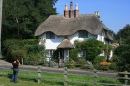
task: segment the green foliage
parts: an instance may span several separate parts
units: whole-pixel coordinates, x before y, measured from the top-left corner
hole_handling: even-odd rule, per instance
[[[19,58],[17,59],[22,58],[26,55],[26,53],[24,49],[23,50],[22,42],[19,40],[11,39],[7,39],[9,40],[5,40],[3,43],[3,52],[2,50],[3,56],[5,56],[6,59],[10,61],[11,61],[15,58]]]
[[[124,42],[126,39],[127,38],[130,36],[130,25],[128,24],[122,29],[120,29],[116,35],[116,39],[120,44],[124,44]]]
[[[75,65],[77,67],[85,67],[86,65],[86,61],[85,57],[78,57]]]
[[[71,61],[70,61],[66,63],[67,68],[74,68],[75,67],[75,63]]]
[[[130,56],[129,58],[130,54],[130,45],[124,44],[121,45],[115,49],[114,53],[115,53],[116,56],[117,54],[117,59],[116,57],[117,61],[115,61],[117,66],[118,66],[118,71],[130,71],[130,67],[129,62],[130,64],[130,58],[129,60]]]
[[[38,43],[39,42],[35,39],[21,40],[15,39],[7,39],[9,40],[5,40],[3,43],[3,55],[7,60],[11,62],[14,58],[17,58],[21,60],[21,58],[24,58],[25,64],[30,64],[35,65],[33,64],[37,65],[39,62],[44,61],[44,57],[45,59],[44,54],[45,56],[44,46],[38,46],[37,42]]]
[[[126,54],[129,55],[130,47],[130,45],[123,44],[121,45],[115,49],[114,53],[118,56],[122,57],[122,56]]]
[[[126,44],[130,45],[130,36],[128,36],[124,42]]]
[[[117,66],[115,62],[113,62],[109,65],[109,69],[112,70],[116,70],[117,68]]]
[[[75,43],[76,48],[78,48],[78,50],[86,50],[86,60],[93,61],[94,58],[100,54],[101,54],[104,48],[104,43],[95,39],[87,39],[89,40],[80,41],[76,40]]]
[[[105,57],[103,56],[96,56],[93,61],[94,68],[98,69],[102,69],[100,67],[100,62],[106,61]]]
[[[70,58],[71,58],[75,61],[79,60],[78,59],[78,50],[75,48],[70,50],[70,55],[69,53]]]
[[[86,45],[85,43],[87,52],[86,59],[90,61],[91,61],[97,56],[103,52],[104,47],[104,43],[100,41],[93,39],[89,39],[88,41],[87,39]]]
[[[113,49],[111,45],[105,44],[104,52],[105,56],[107,59],[107,61],[109,61],[110,53],[112,49]]]
[[[11,38],[26,39],[33,38],[34,34],[35,31],[39,24],[42,22],[51,15],[56,14],[56,8],[53,7],[58,0],[3,0],[3,16],[2,29],[3,27],[2,34],[2,38]]]
[[[100,65],[99,69],[102,70],[107,70],[105,71],[109,70],[109,65]]]
[[[70,58],[70,61],[66,63],[67,68],[74,68],[75,67],[75,63],[72,58],[71,60]]]
[[[93,61],[94,64],[99,64],[101,62],[106,61],[105,57],[103,56],[96,56],[94,60]]]

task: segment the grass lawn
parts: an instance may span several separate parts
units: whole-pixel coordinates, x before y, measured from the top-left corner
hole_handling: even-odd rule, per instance
[[[20,71],[18,77],[18,82],[19,83],[15,84],[12,82],[10,82],[10,79],[12,74],[12,70],[0,70],[0,86],[63,86],[64,84],[64,74],[60,74],[52,73],[42,72],[41,75],[41,82],[39,85],[37,82],[37,77],[38,73],[36,72],[24,71]],[[94,79],[93,76],[89,76],[77,75],[68,74],[67,79],[68,77],[68,86],[93,86]],[[110,78],[101,77],[97,77],[97,82],[102,83],[102,82],[107,83],[116,84],[120,84],[120,82],[118,80]],[[96,85],[99,86],[111,86],[109,85]]]

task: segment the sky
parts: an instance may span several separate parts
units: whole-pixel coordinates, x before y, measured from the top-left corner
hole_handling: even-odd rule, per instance
[[[100,13],[100,20],[104,23],[107,28],[115,32],[116,33],[121,29],[122,29],[128,24],[130,24],[130,0],[59,0],[58,1],[55,5],[58,15],[63,15],[64,13],[65,8],[65,4],[68,4],[68,9],[70,9],[70,2],[72,1],[73,3],[73,8],[75,11],[75,4],[78,4],[79,14],[95,14],[95,11],[99,11]]]

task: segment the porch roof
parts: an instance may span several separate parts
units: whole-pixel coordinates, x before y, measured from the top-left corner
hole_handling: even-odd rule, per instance
[[[56,47],[59,48],[74,48],[73,44],[66,38]]]

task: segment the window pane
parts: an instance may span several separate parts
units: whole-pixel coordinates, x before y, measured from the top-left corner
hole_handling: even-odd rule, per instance
[[[55,39],[55,34],[51,32],[47,32],[46,34],[46,38],[49,39]]]
[[[87,38],[88,36],[88,32],[86,31],[79,31],[79,38]]]

